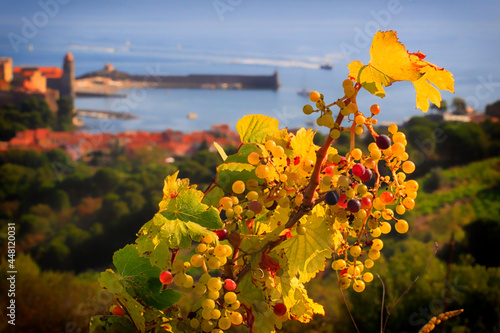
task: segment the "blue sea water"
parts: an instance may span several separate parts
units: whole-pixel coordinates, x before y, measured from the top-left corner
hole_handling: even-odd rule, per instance
[[[341,43],[355,45],[358,52],[351,57],[366,63],[369,59],[369,43],[363,46],[356,44],[356,34],[373,20],[373,11],[387,10],[386,5],[365,1],[363,9],[357,4],[341,5],[336,2],[321,1],[321,6],[312,6],[307,2],[296,2],[294,6],[283,7],[284,2],[248,1],[226,13],[225,19],[221,20],[211,2],[126,1],[126,6],[113,1],[71,1],[59,8],[59,12],[16,49],[7,38],[0,38],[0,56],[13,57],[15,65],[61,66],[65,52],[73,52],[77,76],[100,69],[107,63],[113,64],[116,69],[134,74],[186,75],[191,74],[232,74],[269,75],[278,71],[281,85],[278,90],[135,89],[127,91],[127,99],[105,98],[76,98],[77,108],[130,112],[137,116],[135,120],[100,120],[84,118],[87,130],[116,132],[127,130],[161,131],[170,128],[186,131],[205,130],[214,124],[229,123],[233,128],[239,118],[247,114],[263,114],[277,118],[283,128],[306,126],[316,117],[303,115],[302,108],[308,99],[297,94],[298,89],[319,90],[330,103],[342,96],[341,82],[347,77],[349,60],[341,51]],[[453,15],[443,16],[444,11],[430,11],[409,1],[402,1],[402,11],[380,28],[397,30],[400,37],[410,51],[422,50],[429,55],[429,61],[445,67],[455,74],[457,97],[476,97],[475,91],[481,87],[478,109],[497,99],[498,90],[485,95],[479,79],[497,81],[500,66],[496,58],[498,43],[498,25],[477,35]],[[378,117],[378,121],[400,123],[413,115],[422,115],[421,111],[415,109],[415,92],[412,84],[403,82],[386,88],[387,98],[381,99],[363,91],[357,96],[361,111],[367,113],[371,104],[379,103],[383,110]],[[12,2],[0,16],[0,37],[7,37],[10,32],[22,35],[23,19],[30,20],[42,9],[35,1],[28,5]],[[490,5],[487,10],[476,9],[481,13],[481,30],[496,18],[497,6]],[[457,7],[454,2],[449,8],[469,18],[471,10],[465,1]],[[334,70],[320,70],[319,66],[327,61],[333,63]],[[441,96],[450,102],[454,95],[445,91]],[[198,114],[198,119],[189,120],[186,115],[191,112]],[[415,25],[429,15],[428,25]],[[485,12],[488,18],[483,25]]]

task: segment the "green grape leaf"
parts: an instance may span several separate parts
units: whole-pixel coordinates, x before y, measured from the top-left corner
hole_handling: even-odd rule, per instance
[[[129,245],[116,252],[113,257],[113,262],[117,270],[118,275],[121,277],[120,282],[128,291],[132,290],[145,304],[160,310],[167,308],[179,301],[181,294],[171,289],[161,290],[163,286],[159,279],[161,271],[158,267],[154,267],[147,258],[140,257],[135,245]]]
[[[232,191],[232,186],[235,181],[240,180],[244,182],[251,178],[256,178],[255,173],[255,167],[247,163],[241,163],[232,162],[228,163],[224,163],[217,167],[217,172],[216,181],[217,185],[230,194]]]
[[[203,197],[203,192],[192,188],[188,188],[179,192],[175,198],[171,198],[166,206],[159,213],[169,220],[179,220],[187,223],[192,222],[212,230],[217,230],[223,227],[217,208],[206,206],[208,205],[202,203]]]
[[[301,222],[307,229],[306,235],[298,235],[295,228],[292,229],[292,238],[289,238],[274,249],[275,252],[283,251],[288,259],[289,271],[290,276],[295,276],[298,272],[299,276],[299,282],[306,282],[313,278],[319,271],[324,270],[326,259],[331,257],[333,244],[333,231],[331,227],[324,219],[324,212],[319,207],[321,206],[316,206],[312,215],[307,216],[307,220],[302,219]]]
[[[227,163],[231,162],[244,163],[248,163],[248,155],[253,152],[261,153],[261,149],[257,145],[253,144],[242,144],[239,148],[237,152],[235,154],[228,156],[228,158],[224,161]]]
[[[265,143],[267,136],[272,135],[279,131],[278,124],[279,126],[279,121],[273,118],[267,116],[261,115],[246,115],[237,122],[236,129],[240,136],[241,141],[244,143]]]
[[[144,332],[146,324],[143,315],[145,311],[145,307],[141,304],[128,293],[122,285],[120,276],[112,271],[113,270],[108,269],[100,274],[100,278],[98,280],[101,286],[112,293],[118,298],[120,302],[124,307],[126,311],[139,331]]]
[[[117,316],[113,315],[107,316],[98,315],[91,318],[90,322],[89,333],[114,332],[133,333],[137,331],[133,324],[128,317],[124,316]]]
[[[212,207],[218,207],[220,199],[224,196],[224,191],[219,187],[214,184],[212,184],[211,188],[206,193],[203,198],[202,203]]]
[[[192,222],[185,222],[178,219],[170,220],[158,212],[152,219],[141,228],[137,241],[137,248],[139,253],[149,257],[154,256],[157,254],[166,256],[165,249],[190,248],[192,241],[199,242],[202,235],[209,233],[217,240],[216,234],[208,230],[196,223]],[[158,266],[162,269],[170,266]]]

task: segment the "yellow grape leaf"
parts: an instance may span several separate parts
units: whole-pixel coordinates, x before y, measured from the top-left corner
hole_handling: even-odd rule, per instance
[[[222,146],[221,146],[216,142],[214,140],[213,144],[216,149],[219,153],[223,161],[225,161],[227,158],[228,157]]]
[[[316,206],[312,214],[307,216],[307,220],[303,219],[301,221],[302,225],[308,229],[305,235],[298,235],[295,228],[292,229],[292,237],[283,242],[272,251],[278,252],[282,249],[288,261],[289,276],[295,276],[298,272],[299,276],[299,282],[304,283],[316,276],[317,272],[324,270],[326,259],[332,257],[333,237],[333,231],[331,227],[324,218],[324,212],[320,206]]]
[[[286,306],[290,314],[297,320],[303,323],[307,323],[311,321],[314,314],[319,314],[324,316],[325,312],[323,306],[315,302],[310,298],[308,296],[307,291],[302,283],[295,277],[291,277],[285,273],[282,277],[275,277],[276,289],[281,292],[283,298],[283,302]]]
[[[279,126],[279,121],[273,118],[267,116],[261,115],[246,115],[238,121],[236,125],[236,129],[240,136],[242,143],[265,143],[267,136],[272,136],[279,131],[278,124]]]
[[[165,177],[163,191],[163,196],[162,200],[159,204],[159,211],[166,209],[170,200],[178,195],[179,192],[184,190],[189,187],[189,179],[177,179],[179,171],[176,171],[173,175]]]
[[[428,111],[429,105],[428,100],[440,106],[441,97],[440,93],[432,84],[440,89],[454,92],[454,81],[451,73],[428,62],[423,60],[426,56],[421,53],[408,53],[404,45],[399,42],[395,31],[382,32],[378,31],[374,36],[370,50],[370,61],[368,65],[364,65],[358,61],[351,62],[348,66],[349,70],[349,77],[355,80],[371,93],[379,97],[385,97],[385,91],[383,87],[386,87],[397,81],[410,81],[414,84],[416,91],[416,107],[420,109],[424,112]]]

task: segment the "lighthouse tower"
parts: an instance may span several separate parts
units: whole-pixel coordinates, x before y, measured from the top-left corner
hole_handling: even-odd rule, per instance
[[[63,63],[63,74],[61,78],[60,87],[60,96],[66,96],[75,99],[75,90],[74,88],[75,76],[74,59],[72,53],[66,53]]]

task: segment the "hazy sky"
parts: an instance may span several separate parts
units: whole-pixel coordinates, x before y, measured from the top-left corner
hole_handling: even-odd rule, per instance
[[[215,0],[160,0],[130,1],[110,0],[66,0],[12,1],[2,0],[0,18],[0,56],[11,56],[18,63],[28,61],[30,43],[35,49],[66,47],[70,45],[87,45],[121,47],[128,41],[132,44],[151,48],[160,47],[174,49],[181,45],[185,49],[198,50],[198,56],[221,57],[237,49],[240,56],[256,58],[302,58],[311,62],[329,59],[338,68],[344,68],[351,59],[368,60],[369,41],[376,30],[396,30],[400,39],[411,52],[422,51],[428,55],[427,60],[444,67],[455,74],[457,95],[469,98],[473,105],[475,99],[482,105],[500,98],[500,2],[455,0],[435,1],[400,0],[372,1]],[[60,59],[56,58],[53,65],[60,65]],[[27,29],[30,24],[37,32]]]

